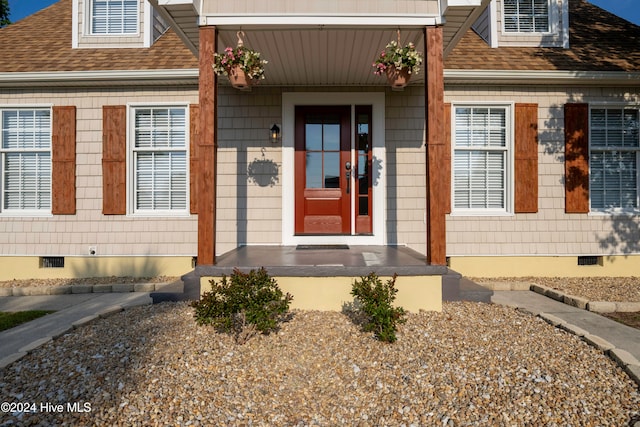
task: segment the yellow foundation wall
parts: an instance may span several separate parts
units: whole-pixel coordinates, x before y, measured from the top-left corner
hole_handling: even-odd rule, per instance
[[[600,256],[598,265],[578,266],[578,256],[564,256],[552,257],[548,256],[530,257],[526,256],[514,257],[450,257],[448,266],[453,270],[465,276],[489,278],[494,277],[625,277],[640,276],[640,256]]]
[[[0,281],[31,279],[105,277],[111,276],[128,277],[180,276],[187,273],[193,269],[192,262],[192,257],[65,257],[64,268],[42,268],[40,264],[40,257],[0,257]]]
[[[342,311],[343,305],[353,302],[353,298],[350,293],[354,278],[348,277],[275,277],[281,291],[290,293],[293,297],[291,309],[331,311]],[[442,311],[442,276],[397,276],[396,283],[397,292],[395,304],[411,312],[418,312],[419,310]],[[211,291],[210,280],[220,281],[221,277],[201,277],[201,292]],[[382,276],[381,281],[385,282],[391,278]]]

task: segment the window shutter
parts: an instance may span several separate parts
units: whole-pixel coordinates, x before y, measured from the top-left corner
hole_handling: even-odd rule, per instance
[[[52,214],[57,215],[71,215],[76,214],[76,106],[53,106],[52,131]]]
[[[103,168],[103,214],[108,215],[121,215],[126,214],[126,106],[103,106],[103,158],[102,162]]]
[[[589,161],[588,146],[589,118],[588,103],[565,104],[564,110],[565,142],[565,213],[589,213]]]
[[[534,213],[538,211],[538,104],[515,104],[515,213]]]
[[[451,166],[451,147],[452,143],[451,138],[451,103],[444,103],[444,121],[445,149],[444,156],[443,173],[445,177],[443,191],[446,192],[445,213],[451,213],[451,179],[452,175]]]
[[[193,214],[197,214],[198,195],[197,188],[197,179],[199,160],[197,153],[197,148],[199,136],[199,105],[190,105],[190,212]]]

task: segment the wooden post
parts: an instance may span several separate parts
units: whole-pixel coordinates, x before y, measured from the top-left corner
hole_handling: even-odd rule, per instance
[[[428,26],[424,28],[426,73],[425,82],[426,144],[426,171],[427,199],[426,203],[427,237],[427,260],[428,264],[446,265],[446,219],[447,201],[450,197],[447,188],[446,168],[440,167],[447,158],[444,109],[443,36],[441,27]]]
[[[199,34],[199,138],[197,144],[197,154],[199,158],[197,175],[198,201],[198,265],[213,265],[215,261],[216,199],[217,153],[217,77],[213,70],[214,54],[217,47],[217,30],[215,26],[200,27]]]

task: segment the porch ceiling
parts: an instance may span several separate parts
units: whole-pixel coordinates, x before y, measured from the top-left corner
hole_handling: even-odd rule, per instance
[[[481,13],[490,0],[449,0],[442,16],[421,16],[411,15],[393,16],[365,15],[351,16],[331,15],[295,16],[291,15],[275,16],[200,16],[200,2],[193,0],[149,0],[170,24],[188,47],[198,54],[199,24],[216,25],[219,31],[218,51],[237,44],[237,31],[242,30],[245,35],[243,39],[246,46],[261,52],[262,58],[270,62],[266,66],[265,79],[259,84],[280,86],[317,85],[344,86],[371,86],[387,84],[385,78],[373,74],[372,64],[380,50],[391,40],[397,40],[396,32],[400,28],[402,44],[412,41],[420,52],[424,52],[423,28],[427,25],[443,25],[444,56],[448,53]],[[424,83],[424,69],[410,80],[412,85]],[[227,79],[220,79],[224,85]]]
[[[281,29],[277,30],[244,30],[244,45],[261,52],[261,57],[269,61],[265,68],[265,78],[259,85],[293,86],[300,85],[322,86],[366,86],[386,84],[386,79],[373,74],[372,64],[380,50],[391,40],[397,39],[396,30],[362,29]],[[401,31],[402,43],[413,42],[419,51],[424,52],[424,42],[422,31],[414,29]],[[223,51],[226,46],[236,46],[237,42],[236,30],[220,30],[219,35],[218,52]],[[411,84],[424,82],[424,71],[413,77]]]

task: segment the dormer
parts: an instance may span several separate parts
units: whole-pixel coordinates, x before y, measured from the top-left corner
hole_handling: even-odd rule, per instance
[[[484,12],[472,27],[491,47],[569,47],[569,0],[492,0]]]
[[[168,27],[167,23],[153,8],[147,0],[73,0],[73,33],[72,42],[73,48],[133,48],[150,47],[153,43]]]

